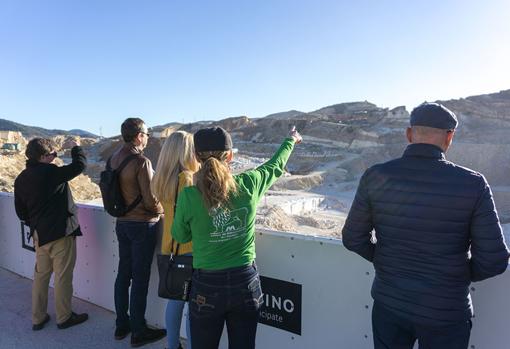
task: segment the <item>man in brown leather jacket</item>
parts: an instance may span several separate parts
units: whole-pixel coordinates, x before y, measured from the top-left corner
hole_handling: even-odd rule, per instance
[[[114,294],[117,317],[116,322],[115,339],[124,339],[131,331],[131,346],[138,347],[165,337],[167,331],[158,329],[149,329],[145,322],[145,314],[152,259],[156,244],[160,218],[163,212],[163,208],[151,191],[150,184],[153,174],[152,162],[143,155],[143,150],[147,145],[149,134],[144,121],[138,118],[127,118],[121,126],[121,133],[125,144],[112,156],[111,163],[112,168],[116,168],[129,156],[133,154],[138,155],[129,161],[119,174],[121,191],[127,206],[138,200],[137,205],[124,216],[118,218],[116,224],[116,231],[119,248],[119,264]]]

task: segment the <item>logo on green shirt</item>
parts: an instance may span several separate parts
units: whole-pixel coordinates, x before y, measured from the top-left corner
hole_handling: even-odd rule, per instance
[[[212,222],[216,230],[210,234],[211,239],[210,242],[222,242],[232,240],[238,238],[246,233],[248,209],[246,206],[238,209],[232,210],[225,208],[213,209],[210,214],[212,219]]]

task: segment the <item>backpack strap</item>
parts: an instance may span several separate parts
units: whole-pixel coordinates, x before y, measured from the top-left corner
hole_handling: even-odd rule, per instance
[[[126,213],[129,212],[137,206],[142,200],[142,195],[138,195],[136,199],[126,208]]]
[[[112,169],[111,164],[111,160],[113,156],[112,154],[107,160],[106,165],[106,169],[107,171],[111,171]]]
[[[129,162],[139,157],[139,154],[132,154],[128,156],[127,156],[115,170],[118,175],[124,169]],[[126,208],[126,213],[131,211],[133,209],[141,202],[143,198],[141,194],[139,194],[135,200]],[[107,169],[111,169],[111,159],[113,155],[108,159],[108,160],[106,165]]]
[[[119,174],[130,161],[135,159],[135,158],[139,157],[139,154],[131,154],[125,158],[115,170]],[[111,156],[108,160],[107,165],[108,167],[109,165],[111,169]]]

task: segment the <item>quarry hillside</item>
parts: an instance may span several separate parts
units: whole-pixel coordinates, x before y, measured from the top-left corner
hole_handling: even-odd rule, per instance
[[[151,160],[156,169],[158,155],[165,138],[172,132],[179,130],[194,132],[203,127],[218,125],[232,133],[234,145],[238,150],[232,168],[236,172],[257,166],[269,158],[278,147],[292,125],[296,126],[303,136],[303,143],[297,146],[287,165],[287,174],[278,180],[260,204],[257,222],[259,227],[333,236],[339,236],[342,225],[353,198],[360,176],[369,166],[400,156],[407,145],[405,130],[409,123],[409,111],[404,107],[382,108],[368,101],[332,105],[311,112],[291,111],[272,114],[262,118],[250,118],[246,116],[233,117],[217,121],[205,121],[187,124],[175,123],[152,127],[150,131],[152,135],[145,153]],[[503,222],[510,221],[510,94],[510,89],[496,93],[451,100],[439,101],[457,114],[459,126],[452,146],[446,155],[448,160],[483,173],[492,187],[498,211]],[[105,160],[122,144],[120,137],[107,138],[83,137],[71,135],[54,136],[57,148],[70,152],[66,144],[72,138],[80,138],[89,158],[89,165],[86,172],[71,183],[75,197],[79,200],[101,202],[97,184],[100,172],[104,167]],[[21,153],[3,153],[0,157],[0,190],[12,192],[14,178],[24,167],[24,157]],[[64,156],[65,163],[70,160]]]

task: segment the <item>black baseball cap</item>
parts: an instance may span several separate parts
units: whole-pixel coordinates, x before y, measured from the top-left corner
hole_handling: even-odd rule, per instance
[[[438,103],[430,103],[426,102],[413,109],[410,115],[410,126],[425,126],[439,129],[450,130],[454,130],[458,125],[458,121],[456,115],[451,111],[444,106]]]
[[[194,135],[194,146],[196,152],[213,151],[224,151],[232,149],[232,140],[230,135],[227,131],[220,127],[211,127],[198,130]]]

